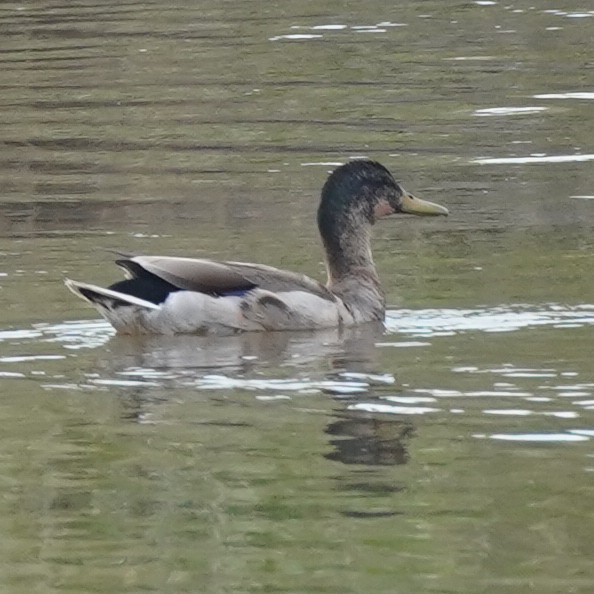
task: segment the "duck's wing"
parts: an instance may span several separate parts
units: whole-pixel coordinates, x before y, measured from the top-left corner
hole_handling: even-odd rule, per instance
[[[268,266],[249,263],[162,256],[135,256],[117,260],[117,264],[126,270],[127,274],[133,278],[145,278],[152,275],[167,282],[179,289],[217,295],[225,295],[244,292],[255,288],[259,288],[275,293],[281,293],[295,291],[304,291],[330,301],[335,299],[331,292],[320,283],[306,276]]]

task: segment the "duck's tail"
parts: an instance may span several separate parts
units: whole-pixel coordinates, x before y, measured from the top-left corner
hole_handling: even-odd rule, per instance
[[[132,295],[97,286],[96,285],[65,279],[66,286],[76,295],[95,306],[104,317],[107,312],[112,312],[119,307],[128,306],[134,306],[149,309],[159,309],[159,305]]]

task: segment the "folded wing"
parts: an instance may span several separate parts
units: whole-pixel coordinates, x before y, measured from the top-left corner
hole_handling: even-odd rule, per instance
[[[306,276],[263,265],[226,261],[220,262],[206,259],[160,256],[135,256],[117,260],[117,264],[126,270],[127,275],[132,278],[156,277],[179,289],[221,296],[246,292],[257,287],[275,293],[282,293],[294,291],[304,291],[333,302],[334,296],[320,283]]]

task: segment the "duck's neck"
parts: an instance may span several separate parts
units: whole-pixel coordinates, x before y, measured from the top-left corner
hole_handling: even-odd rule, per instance
[[[385,298],[373,260],[370,245],[370,225],[358,229],[342,226],[340,234],[324,234],[323,239],[326,250],[326,258],[328,274],[328,287],[345,305],[356,323],[384,320],[385,308]]]
[[[322,236],[326,254],[326,260],[328,275],[328,286],[330,287],[362,272],[367,275],[377,276],[370,245],[370,229],[369,225],[354,224],[350,221],[345,221],[338,229],[334,228],[326,229]]]
[[[325,250],[328,278],[328,287],[332,288],[347,279],[361,275],[377,279],[377,274],[371,251],[371,221],[360,212],[349,210],[335,213],[334,216],[325,218],[319,217],[319,229]]]
[[[343,196],[349,192],[328,189],[325,185],[318,214],[318,225],[325,249],[328,277],[327,288],[342,301],[356,323],[384,320],[385,300],[371,252],[371,230],[373,217],[368,212],[370,201],[361,199],[344,203]]]

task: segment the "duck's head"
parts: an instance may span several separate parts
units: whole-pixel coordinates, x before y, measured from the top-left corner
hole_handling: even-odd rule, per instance
[[[380,218],[399,213],[425,216],[448,215],[447,208],[418,198],[407,192],[394,178],[387,168],[377,162],[369,160],[355,160],[339,167],[330,174],[322,190],[321,202],[318,211],[318,223],[321,233],[343,219],[349,219],[351,224],[358,219],[363,223],[373,224]]]
[[[339,167],[331,173],[323,187],[318,212],[318,226],[326,249],[331,278],[347,274],[355,268],[371,268],[373,264],[369,242],[370,226],[383,217],[399,213],[426,216],[447,215],[448,211],[445,207],[417,198],[403,189],[384,166],[377,162],[369,160],[355,160]]]

